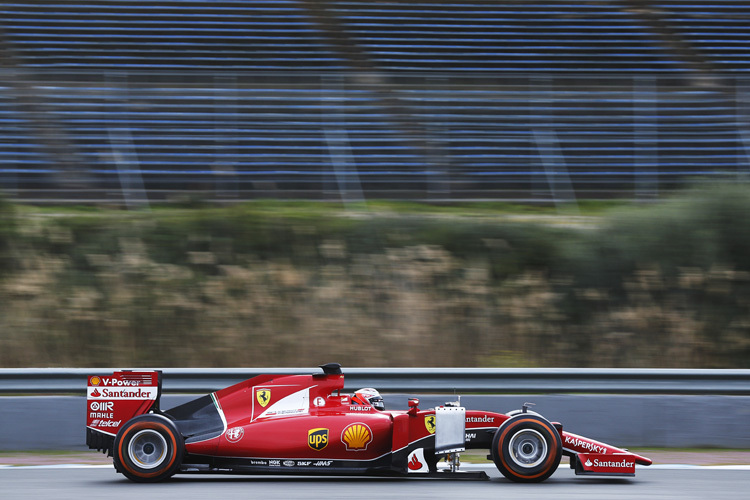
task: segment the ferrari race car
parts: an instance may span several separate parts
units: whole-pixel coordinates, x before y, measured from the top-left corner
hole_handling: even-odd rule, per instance
[[[355,395],[341,394],[345,381],[339,364],[321,365],[322,373],[307,375],[260,375],[168,410],[160,409],[161,371],[116,371],[112,375],[88,377],[87,395],[87,446],[112,456],[116,470],[135,482],[158,482],[179,473],[282,474],[317,475],[416,475],[446,477],[471,474],[487,477],[485,473],[458,472],[458,454],[467,449],[486,449],[500,472],[514,482],[538,482],[547,479],[557,468],[564,453],[576,474],[634,476],[636,464],[650,465],[652,460],[612,446],[564,431],[561,423],[551,422],[526,407],[505,414],[466,409],[456,403],[420,410],[417,398],[409,401],[408,410],[386,411],[376,390],[358,391]]]

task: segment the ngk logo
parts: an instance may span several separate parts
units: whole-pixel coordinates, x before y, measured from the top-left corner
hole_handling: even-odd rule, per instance
[[[114,402],[101,402],[95,401],[90,403],[90,409],[93,411],[113,411]]]

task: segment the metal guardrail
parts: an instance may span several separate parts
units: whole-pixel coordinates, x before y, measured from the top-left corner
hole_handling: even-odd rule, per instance
[[[443,368],[343,368],[346,379],[346,390],[354,390],[361,387],[375,387],[386,393],[480,393],[503,394],[538,393],[657,394],[750,395],[750,370],[619,369],[577,369],[573,368],[521,369]],[[112,372],[113,368],[0,369],[0,394],[84,394],[87,376],[95,374],[105,375]],[[318,368],[276,368],[195,369],[163,368],[163,389],[165,393],[204,393],[211,392],[263,373],[283,375],[292,374],[321,373]]]

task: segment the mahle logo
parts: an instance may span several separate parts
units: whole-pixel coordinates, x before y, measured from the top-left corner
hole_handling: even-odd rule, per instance
[[[261,407],[266,407],[269,403],[271,399],[271,389],[258,389],[256,392],[256,398]]]
[[[436,429],[436,416],[434,415],[427,415],[429,416],[425,416],[425,426],[428,431],[430,434],[434,434]]]
[[[316,429],[309,430],[308,435],[308,443],[309,447],[317,451],[319,451],[323,449],[327,446],[328,442],[329,429],[325,428],[320,428]]]

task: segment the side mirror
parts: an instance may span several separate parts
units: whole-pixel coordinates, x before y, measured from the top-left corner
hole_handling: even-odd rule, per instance
[[[419,399],[415,398],[410,398],[408,401],[408,405],[410,409],[408,413],[411,415],[415,415],[418,411]]]

